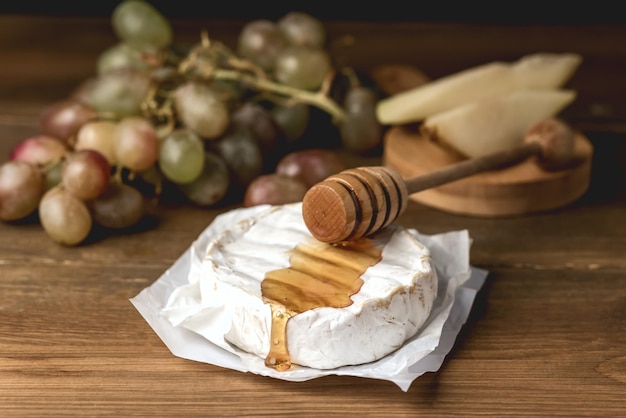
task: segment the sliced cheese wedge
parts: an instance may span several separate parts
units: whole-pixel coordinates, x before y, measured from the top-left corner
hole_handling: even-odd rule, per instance
[[[467,103],[504,95],[517,90],[530,89],[556,89],[561,87],[568,81],[582,61],[581,55],[569,53],[559,54],[542,53],[524,56],[512,64],[498,61],[467,69],[433,81],[429,83],[379,101],[376,111],[379,121],[384,124],[402,124],[422,121],[428,117]]]
[[[570,90],[520,90],[506,95],[463,105],[427,118],[421,126],[421,132],[428,137],[446,144],[460,153],[468,157],[477,157],[494,152],[505,150],[518,145],[523,141],[526,130],[533,124],[543,119],[555,116],[565,107],[575,99],[576,93]]]

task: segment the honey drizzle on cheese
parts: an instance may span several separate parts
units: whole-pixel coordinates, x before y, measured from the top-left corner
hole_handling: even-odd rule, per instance
[[[377,247],[372,239],[362,239],[357,241],[341,244],[331,245],[314,240],[300,244],[291,251],[289,267],[268,272],[260,285],[264,301],[270,305],[272,313],[270,350],[265,360],[266,366],[282,371],[290,370],[291,364],[287,341],[287,324],[290,318],[308,310],[323,307],[343,308],[352,305],[351,296],[359,292],[363,283],[361,276],[370,267],[378,263],[382,258],[382,249]]]

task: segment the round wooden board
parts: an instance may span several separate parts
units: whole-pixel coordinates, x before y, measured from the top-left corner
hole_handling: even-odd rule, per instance
[[[593,148],[588,139],[581,134],[577,134],[575,146],[576,163],[564,170],[551,172],[543,170],[532,158],[511,167],[482,173],[411,195],[411,199],[427,206],[454,213],[478,216],[499,216],[516,215],[549,210],[567,205],[582,196],[589,186]],[[399,172],[405,178],[409,178],[430,172],[460,161],[463,157],[422,136],[408,125],[390,128],[384,140],[383,164]]]

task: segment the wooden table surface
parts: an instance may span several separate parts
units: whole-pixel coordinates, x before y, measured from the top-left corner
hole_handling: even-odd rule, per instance
[[[331,36],[353,35],[356,43],[345,55],[355,67],[367,70],[381,63],[412,63],[434,77],[497,59],[513,60],[526,53],[542,51],[581,53],[585,61],[569,84],[579,92],[579,99],[564,113],[570,122],[583,130],[595,146],[591,187],[581,199],[565,208],[545,213],[501,219],[474,218],[449,214],[412,203],[398,222],[428,234],[467,229],[473,238],[471,264],[489,270],[489,276],[454,347],[439,371],[418,377],[406,394],[391,382],[349,377],[327,377],[301,383],[290,383],[185,360],[173,356],[128,300],[155,281],[223,209],[205,210],[187,207],[163,207],[158,213],[158,226],[129,235],[108,236],[71,249],[54,244],[36,222],[0,223],[0,416],[276,416],[439,416],[444,415],[617,416],[626,414],[626,115],[626,25],[515,25],[411,22],[328,22]],[[5,160],[14,143],[37,132],[37,116],[43,105],[65,97],[79,82],[94,74],[96,55],[116,41],[106,19],[22,16],[0,15],[0,159]],[[208,28],[211,36],[232,44],[243,22],[194,19],[173,21],[178,39],[195,39],[201,28]]]

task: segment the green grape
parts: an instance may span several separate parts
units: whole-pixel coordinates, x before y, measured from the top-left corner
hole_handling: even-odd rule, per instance
[[[218,203],[227,193],[230,180],[228,168],[222,158],[213,152],[206,152],[205,157],[206,161],[202,172],[199,177],[190,183],[179,186],[184,195],[192,202],[201,206],[209,206]]]
[[[107,49],[100,54],[97,63],[97,74],[103,74],[122,69],[130,69],[145,70],[150,68],[150,64],[142,57],[145,55],[150,55],[155,56],[157,51],[140,50],[132,47],[125,43],[121,42]]]
[[[284,35],[291,44],[300,46],[323,47],[326,39],[326,32],[322,22],[310,15],[302,12],[293,11],[288,13],[278,21],[278,26]]]
[[[277,57],[274,73],[277,80],[287,85],[301,89],[312,90],[318,89],[331,70],[331,63],[327,52],[321,48],[307,47],[298,47],[294,46],[283,50]]]
[[[202,138],[213,139],[222,135],[228,126],[230,119],[228,108],[217,92],[207,85],[197,82],[188,82],[177,88],[174,95],[176,112],[183,125],[193,131]]]
[[[192,182],[201,174],[204,167],[205,160],[202,140],[195,134],[189,130],[185,129],[180,129],[173,132],[162,141],[159,153],[159,166],[165,177],[175,183],[183,184]]]
[[[245,25],[241,32],[238,41],[238,53],[244,58],[254,63],[263,69],[270,72],[274,68],[276,59],[278,55],[288,44],[286,39],[275,23],[267,20],[256,20]]]
[[[310,110],[309,106],[303,103],[294,103],[296,104],[286,106],[278,105],[271,109],[272,116],[281,130],[287,142],[294,142],[303,136],[309,126],[310,116]]]
[[[172,29],[168,20],[148,2],[140,0],[125,0],[114,9],[112,16],[112,26],[117,36],[122,40],[135,47],[153,46],[159,48],[163,48],[169,46],[172,40]]]
[[[382,126],[378,120],[376,114],[376,104],[378,99],[375,93],[372,89],[365,87],[354,87],[348,91],[344,100],[344,107],[347,117],[339,125],[342,143],[346,149],[357,152],[364,152],[369,151],[375,148],[381,143],[382,137]]]
[[[48,169],[45,173],[45,191],[49,190],[55,187],[61,183],[62,179],[62,170],[64,165],[64,161],[60,161]]]
[[[141,104],[145,98],[150,88],[150,76],[145,72],[141,72],[136,70],[124,69],[100,75],[89,85],[81,92],[81,96],[86,102],[86,104],[100,113],[111,114],[118,116],[129,116],[141,114]]]

